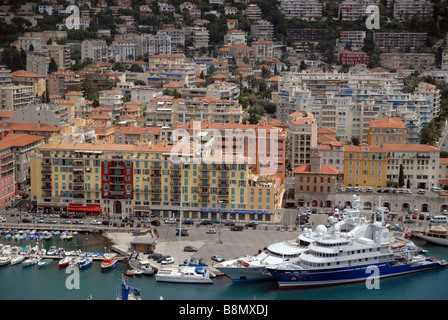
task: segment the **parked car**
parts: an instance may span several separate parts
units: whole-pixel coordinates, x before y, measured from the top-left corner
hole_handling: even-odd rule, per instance
[[[153,220],[152,222],[151,220],[151,225],[157,226],[161,226],[159,225],[161,224],[159,220]]]
[[[227,226],[234,226],[235,225],[233,221],[229,220],[225,220],[227,221],[224,221],[224,225]]]
[[[421,189],[417,191],[417,194],[421,195],[425,195],[425,190]]]
[[[47,219],[46,222],[48,224],[55,224],[58,222],[56,220],[52,219]]]
[[[163,265],[170,264],[174,263],[174,258],[170,257],[166,257],[165,259],[161,261],[162,266]]]
[[[258,225],[252,222],[249,223],[244,226],[249,227],[256,227],[254,226]]]
[[[62,219],[60,223],[63,224],[71,224],[71,220],[63,219]]]
[[[425,218],[424,214],[419,214],[419,218],[417,219],[421,220],[425,220]]]
[[[31,223],[31,219],[27,218],[23,218],[21,222],[24,223]]]
[[[96,220],[92,220],[90,224],[93,225],[101,225],[101,222]]]
[[[181,230],[180,235],[183,236],[187,236],[189,235],[187,230]],[[179,236],[179,230],[176,231],[176,236]]]
[[[194,221],[192,220],[187,220],[183,222],[182,223],[182,224],[193,225],[194,223]]]
[[[5,218],[1,216],[0,217],[0,222],[6,222],[6,218]]]
[[[198,249],[196,247],[192,246],[185,246],[183,250],[185,252],[197,252]]]
[[[216,234],[216,230],[214,229],[208,229],[206,232],[206,234]]]
[[[212,222],[209,220],[203,220],[205,221],[201,221],[200,224],[201,225],[212,225]]]
[[[211,255],[211,259],[217,262],[219,262],[223,261],[223,258],[221,256],[217,255],[213,255],[212,257]]]
[[[177,223],[176,219],[175,219],[171,218],[173,219],[168,219],[164,221],[166,224],[173,224]]]
[[[241,226],[233,226],[231,229],[231,231],[242,231],[243,229],[243,227]]]

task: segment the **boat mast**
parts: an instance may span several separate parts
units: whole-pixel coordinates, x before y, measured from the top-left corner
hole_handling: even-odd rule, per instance
[[[181,190],[181,199],[180,203],[179,220],[179,235],[178,252],[178,268],[180,271],[180,263],[181,255],[180,251],[181,245],[181,235],[182,231],[181,226],[182,215],[183,203],[183,190]]]

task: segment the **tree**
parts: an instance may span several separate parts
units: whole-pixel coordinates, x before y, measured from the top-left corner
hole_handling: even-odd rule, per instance
[[[411,187],[410,180],[408,177],[407,181],[406,188],[410,189]]]
[[[357,136],[352,136],[351,139],[351,143],[356,146],[358,146],[360,142],[359,137]]]
[[[404,165],[400,164],[399,176],[398,181],[398,185],[400,188],[404,186],[405,185],[404,176],[403,166]]]
[[[49,66],[49,71],[48,69],[49,73],[51,73],[57,71],[58,71],[58,67],[54,59],[52,58],[51,58]]]

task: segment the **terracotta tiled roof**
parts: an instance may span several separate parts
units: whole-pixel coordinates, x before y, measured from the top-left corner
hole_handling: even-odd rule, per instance
[[[386,149],[381,147],[382,146],[369,145],[361,146],[348,145],[344,146],[344,151],[349,152],[365,152],[380,153],[384,153],[388,151]]]
[[[152,145],[144,146],[140,146],[129,144],[101,144],[99,145],[87,143],[60,143],[56,144],[45,144],[36,148],[42,150],[76,150],[95,151],[126,152],[170,152],[172,147],[170,146]]]
[[[295,168],[293,171],[294,174],[315,174],[317,173],[325,175],[335,175],[339,174],[339,170],[329,165],[325,164],[321,164],[321,171],[319,172],[311,172],[311,164],[308,163]]]
[[[423,151],[429,152],[439,152],[441,151],[437,148],[432,146],[421,144],[384,144],[383,147],[386,151],[416,151],[425,152]]]
[[[369,127],[372,128],[399,128],[406,129],[406,125],[399,119],[395,118],[381,118],[383,119],[379,119],[371,120],[369,123]]]

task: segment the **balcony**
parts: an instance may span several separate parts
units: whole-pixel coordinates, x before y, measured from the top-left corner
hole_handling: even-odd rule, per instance
[[[51,191],[52,190],[52,186],[50,185],[43,185],[42,188],[43,191]]]

